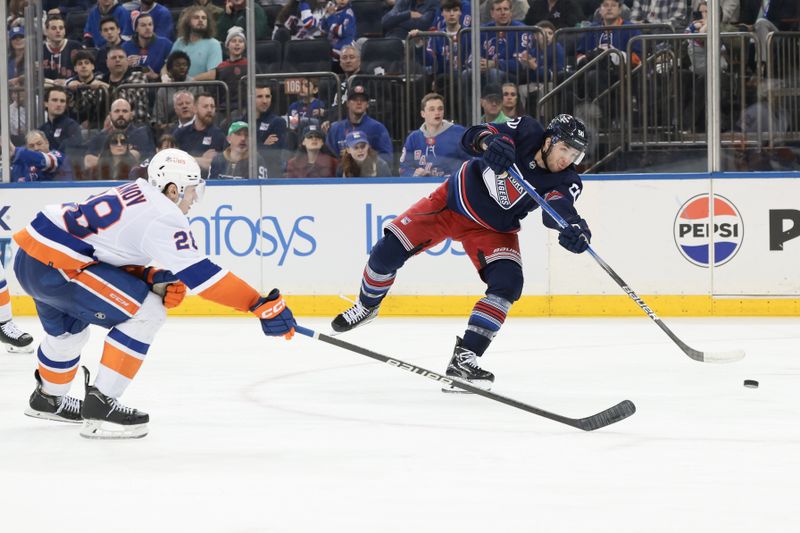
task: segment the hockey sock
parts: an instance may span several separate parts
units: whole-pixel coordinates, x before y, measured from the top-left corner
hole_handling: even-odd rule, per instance
[[[370,253],[370,257],[363,273],[359,299],[363,306],[372,308],[378,306],[389,291],[394,282],[397,270],[403,265],[410,255],[405,249],[395,234],[387,233],[373,248]]]
[[[12,319],[11,307],[10,302],[10,297],[6,280],[2,277],[2,273],[0,273],[0,322],[6,322]]]
[[[387,274],[381,274],[374,271],[368,263],[364,270],[362,280],[359,298],[360,302],[365,306],[371,308],[379,305],[390,289],[394,282],[396,276],[396,272],[392,272]]]
[[[511,306],[511,302],[493,294],[489,294],[476,303],[469,318],[467,329],[463,338],[462,346],[471,350],[479,356],[484,353],[504,322]]]
[[[42,390],[47,394],[55,396],[63,396],[67,394],[79,366],[81,352],[89,338],[89,331],[88,327],[78,333],[65,333],[56,337],[48,334],[45,335],[37,351],[38,366],[39,374],[42,380]]]

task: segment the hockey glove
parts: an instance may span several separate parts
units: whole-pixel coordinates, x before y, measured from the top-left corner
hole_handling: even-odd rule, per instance
[[[515,149],[513,140],[506,135],[494,134],[486,138],[487,147],[483,154],[483,160],[495,174],[501,174],[506,172],[509,167],[515,163],[516,159]]]
[[[274,288],[266,297],[262,296],[250,309],[260,320],[263,331],[268,336],[282,336],[288,340],[292,338],[295,332],[296,322],[291,311],[287,306],[278,289]]]
[[[182,302],[187,292],[187,286],[182,282],[169,270],[164,270],[153,267],[125,266],[124,270],[146,282],[152,292],[162,297],[162,301],[167,309],[179,306]]]
[[[578,254],[584,252],[589,246],[591,237],[591,233],[585,220],[579,217],[576,222],[574,221],[564,228],[560,229],[559,240],[559,244],[569,251]]]

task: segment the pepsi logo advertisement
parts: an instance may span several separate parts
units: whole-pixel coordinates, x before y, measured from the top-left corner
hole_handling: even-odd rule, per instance
[[[728,199],[719,195],[714,195],[713,227],[713,240],[711,230],[710,194],[700,194],[690,199],[681,206],[676,216],[673,229],[676,246],[684,258],[698,267],[710,267],[710,244],[714,242],[714,266],[724,265],[733,259],[742,246],[744,234],[744,224],[740,213],[736,206]]]

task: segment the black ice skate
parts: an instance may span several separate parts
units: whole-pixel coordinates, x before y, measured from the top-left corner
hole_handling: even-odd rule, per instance
[[[452,357],[446,371],[446,376],[459,378],[486,390],[490,390],[495,377],[492,373],[481,368],[477,363],[477,355],[472,350],[462,347],[462,339],[458,336]],[[450,386],[442,389],[443,392],[456,393],[468,393],[470,392]]]
[[[81,412],[85,423],[80,433],[83,437],[93,439],[120,439],[141,438],[147,435],[148,429],[149,415],[132,408],[123,405],[116,399],[105,395],[95,387],[89,385],[90,374],[87,368],[83,367],[85,375],[86,393]]]
[[[371,308],[363,306],[359,300],[352,307],[335,317],[331,324],[334,334],[343,333],[370,322],[377,316],[379,309],[379,305]]]
[[[33,350],[33,337],[29,334],[19,330],[12,320],[0,323],[0,340],[5,346],[7,351],[11,353],[31,353]]]
[[[29,398],[29,406],[25,411],[25,415],[37,418],[72,423],[82,423],[81,410],[82,400],[68,396],[55,396],[44,393],[42,389],[42,382],[38,369],[34,374],[37,384],[36,388]]]

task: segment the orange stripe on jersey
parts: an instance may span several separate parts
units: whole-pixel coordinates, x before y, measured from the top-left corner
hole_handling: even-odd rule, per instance
[[[259,295],[257,291],[244,281],[235,275],[229,272],[220,280],[199,294],[202,298],[242,311],[247,312],[259,300]]]
[[[132,316],[137,313],[140,307],[139,303],[123,294],[115,287],[94,276],[87,271],[79,272],[65,272],[72,280],[80,283],[89,290],[93,292],[124,312]]]
[[[0,291],[0,306],[5,305],[10,303],[10,297],[9,292],[7,289],[3,289],[5,290]]]
[[[71,370],[64,372],[55,372],[46,368],[40,364],[38,366],[39,374],[43,380],[55,384],[66,384],[72,381],[78,369],[77,366]]]
[[[129,379],[133,379],[137,373],[144,360],[134,357],[107,342],[106,341],[100,363],[110,369]]]
[[[77,269],[84,268],[94,262],[77,259],[63,252],[53,248],[37,240],[25,228],[13,235],[13,238],[20,248],[24,250],[30,256],[46,265],[52,266],[56,268],[71,269]]]

